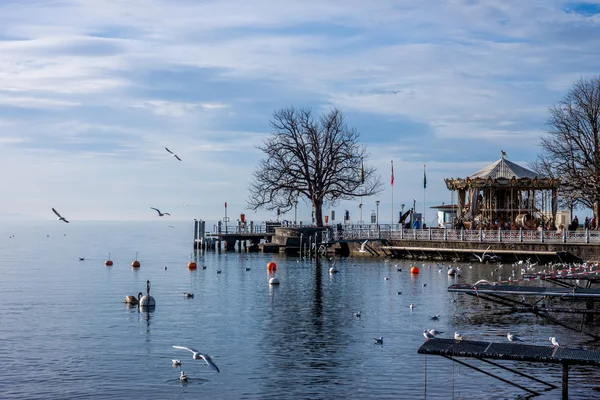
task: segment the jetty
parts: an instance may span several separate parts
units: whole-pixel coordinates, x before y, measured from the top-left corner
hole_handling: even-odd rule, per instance
[[[491,262],[495,261],[510,262],[529,259],[541,262],[555,261],[566,262],[577,262],[600,259],[600,231],[582,229],[573,231],[513,230],[456,229],[442,228],[406,229],[402,224],[339,224],[323,227],[308,225],[284,224],[280,222],[246,223],[229,226],[219,223],[210,232],[205,229],[205,221],[194,219],[194,249],[205,250],[284,252],[291,254],[334,254],[345,255],[356,254],[397,258],[450,260]],[[365,251],[360,252],[361,245],[366,242]]]
[[[490,360],[508,360],[518,362],[557,364],[562,366],[562,399],[567,400],[569,391],[569,367],[585,365],[600,366],[600,351],[558,346],[544,346],[524,344],[509,342],[500,343],[481,341],[445,339],[434,338],[426,341],[418,350],[418,354],[431,355],[438,355],[494,378],[527,392],[531,395],[538,395],[543,391],[554,389],[558,386],[515,369]],[[513,379],[506,379],[461,360],[458,358],[470,358],[479,360],[485,363],[517,375],[543,385],[543,389],[536,389],[516,383]]]

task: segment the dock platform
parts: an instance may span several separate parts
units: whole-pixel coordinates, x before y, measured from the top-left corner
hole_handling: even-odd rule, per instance
[[[575,348],[531,345],[511,342],[500,343],[481,341],[442,339],[437,338],[426,341],[418,350],[418,354],[439,355],[500,380],[506,383],[524,390],[534,395],[540,394],[528,387],[522,386],[456,359],[460,357],[474,358],[500,368],[517,374],[547,386],[546,390],[556,388],[557,386],[489,360],[506,360],[558,364],[562,365],[563,370],[562,379],[562,399],[568,399],[568,382],[569,366],[585,365],[600,366],[600,351]]]

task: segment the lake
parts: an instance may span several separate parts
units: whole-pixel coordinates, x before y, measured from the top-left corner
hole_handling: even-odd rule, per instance
[[[421,274],[410,276],[410,261],[367,257],[336,258],[337,275],[328,273],[333,261],[325,260],[320,264],[284,255],[208,252],[197,256],[198,270],[190,271],[187,267],[192,250],[193,223],[162,220],[155,222],[3,222],[0,228],[0,399],[121,399],[125,398],[178,399],[212,398],[221,399],[452,399],[525,399],[525,392],[442,358],[417,354],[426,327],[445,332],[440,337],[452,337],[456,330],[471,340],[506,341],[506,332],[514,332],[531,344],[549,345],[548,336],[555,336],[566,346],[589,345],[584,335],[556,326],[529,314],[501,314],[470,297],[446,292],[449,284],[489,279],[496,265],[461,265],[461,277],[448,278],[445,263],[415,261]],[[572,398],[593,398],[600,373],[592,368],[572,367],[569,388]],[[141,312],[122,303],[125,296],[145,292],[148,279],[157,305],[153,312]],[[561,368],[542,364],[508,364],[559,385]],[[184,350],[174,349],[173,345],[192,347],[211,355],[221,372],[216,372]],[[268,285],[267,262],[276,261],[280,286]],[[496,369],[499,375],[529,386],[526,380]],[[537,398],[560,398],[560,390],[553,390]],[[178,380],[181,369],[190,377],[186,385]],[[181,359],[182,367],[172,367],[171,359]],[[141,269],[130,268],[137,255]],[[184,291],[195,294],[193,299],[183,298]],[[114,266],[103,265],[109,254]],[[376,344],[373,338],[383,336],[383,344]],[[507,278],[511,266],[503,266]],[[439,313],[437,322],[429,318]]]

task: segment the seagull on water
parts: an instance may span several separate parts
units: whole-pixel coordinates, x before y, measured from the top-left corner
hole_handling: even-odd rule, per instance
[[[64,223],[69,223],[69,221],[64,218],[66,217],[61,216],[59,212],[54,208],[52,208],[52,210],[56,215],[58,217],[57,220],[60,220],[66,222]]]
[[[166,151],[170,153],[171,155],[177,159],[177,160],[182,161],[177,154],[174,153],[166,147],[165,146]]]
[[[369,240],[365,240],[361,245],[360,249],[359,250],[360,253],[364,253],[368,251],[365,248],[368,241]]]
[[[559,344],[556,338],[557,337],[550,337],[549,339],[554,347],[559,347]]]
[[[188,378],[185,374],[184,371],[181,371],[180,376],[180,378],[179,378],[181,382],[186,382],[187,384]]]
[[[378,337],[380,338],[374,338],[375,344],[379,344],[382,345],[383,343],[383,337]]]
[[[175,366],[181,366],[182,364],[180,360],[176,359],[172,359],[172,365]]]
[[[458,341],[463,340],[463,336],[458,332],[455,332],[454,335],[454,339]]]
[[[512,342],[519,341],[519,342],[523,342],[523,340],[519,337],[518,336],[513,334],[509,332],[507,335],[508,340]]]
[[[411,303],[409,306],[410,310],[412,311],[414,307],[414,304]]]
[[[361,311],[356,312],[355,315],[354,313],[355,317],[360,318],[361,316]]]
[[[430,319],[433,320],[439,320],[440,315],[438,313],[437,315],[431,316]]]
[[[220,372],[220,371],[216,364],[214,363],[209,355],[202,353],[194,349],[181,346],[172,346],[173,348],[186,350],[192,352],[193,354],[193,359],[198,360],[203,359],[210,367],[218,372]]]
[[[194,298],[194,294],[192,293],[185,292],[183,293],[184,297],[185,298]]]
[[[169,215],[170,217],[170,213],[164,212],[166,213],[162,213],[159,209],[153,207],[149,207],[152,209],[156,211],[157,211],[159,217],[163,217],[165,215]]]

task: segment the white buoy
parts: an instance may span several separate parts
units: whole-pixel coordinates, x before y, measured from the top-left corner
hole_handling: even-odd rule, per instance
[[[448,276],[455,276],[457,272],[454,268],[452,268],[448,269],[448,273],[447,271]]]
[[[280,282],[278,278],[277,277],[273,277],[269,279],[269,284],[279,284]]]

